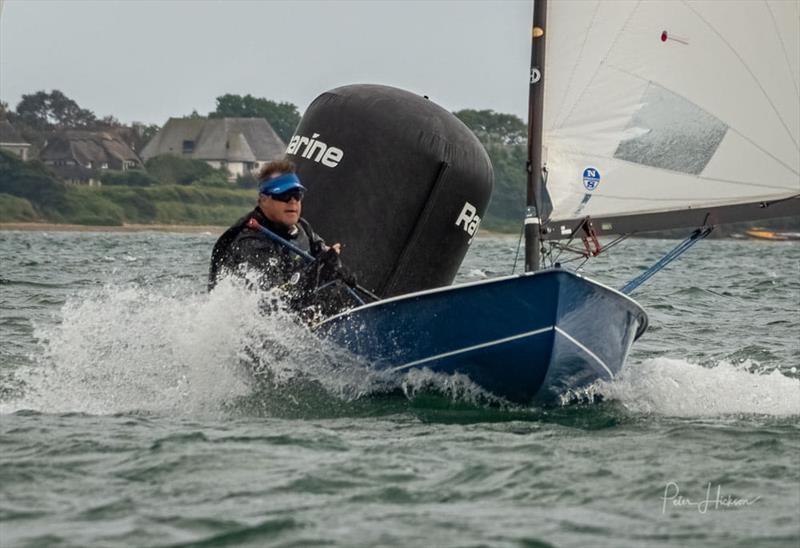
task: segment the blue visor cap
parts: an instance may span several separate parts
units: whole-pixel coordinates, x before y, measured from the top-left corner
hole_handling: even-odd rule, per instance
[[[259,191],[261,194],[274,195],[285,193],[285,192],[297,189],[304,191],[307,189],[300,183],[299,178],[293,173],[287,173],[278,177],[261,182],[259,187]]]

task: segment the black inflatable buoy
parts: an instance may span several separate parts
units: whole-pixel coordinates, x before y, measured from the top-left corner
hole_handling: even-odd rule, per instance
[[[375,85],[351,85],[334,89],[319,96],[309,106],[288,146],[287,157],[297,164],[299,176],[308,190],[304,203],[303,215],[328,242],[344,243],[343,261],[356,273],[361,284],[382,297],[391,296],[451,284],[488,205],[493,184],[493,173],[488,155],[472,132],[452,114],[426,98],[397,88]]]

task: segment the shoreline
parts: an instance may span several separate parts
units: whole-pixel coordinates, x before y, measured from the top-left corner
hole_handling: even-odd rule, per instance
[[[221,234],[229,227],[213,225],[184,225],[162,224],[127,224],[116,226],[102,226],[69,224],[26,222],[0,222],[0,231],[39,231],[62,232],[149,232],[194,233],[202,233]]]
[[[209,234],[218,236],[228,229],[228,226],[214,225],[157,224],[124,224],[119,226],[66,224],[38,222],[0,222],[0,231],[70,232],[126,233],[152,232],[194,234]],[[515,234],[483,229],[479,229],[475,237],[501,237],[518,236]],[[728,234],[718,239],[733,240],[747,239],[758,241],[760,240],[755,238],[749,238],[742,234]],[[641,234],[633,237],[648,239],[683,239],[680,237],[666,237],[662,235],[649,236]],[[771,241],[767,239],[761,241]]]
[[[206,225],[151,224],[126,224],[117,226],[87,225],[32,222],[0,222],[0,231],[38,231],[61,232],[114,232],[127,233],[146,232],[185,233],[197,234],[208,233],[218,235],[227,230],[228,226]],[[502,236],[511,234],[479,229],[478,234],[482,236]]]

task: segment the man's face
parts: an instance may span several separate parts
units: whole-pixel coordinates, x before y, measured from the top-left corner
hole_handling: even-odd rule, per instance
[[[259,198],[259,207],[268,219],[274,222],[290,227],[298,223],[301,214],[301,200],[293,196],[288,202],[284,202],[267,195],[262,194]]]

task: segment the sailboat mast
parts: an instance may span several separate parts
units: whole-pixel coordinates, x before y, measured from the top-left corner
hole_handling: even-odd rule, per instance
[[[534,271],[540,269],[542,182],[542,139],[544,84],[545,29],[547,4],[546,0],[534,0],[531,52],[531,59],[529,93],[527,183],[527,210],[525,220],[525,272]]]

